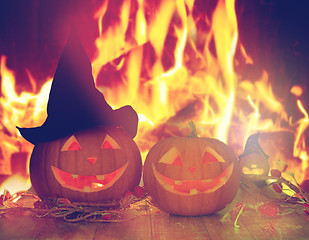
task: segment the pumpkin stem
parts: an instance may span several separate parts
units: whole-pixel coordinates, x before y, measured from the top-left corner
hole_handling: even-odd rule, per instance
[[[187,136],[193,138],[198,138],[198,136],[195,123],[192,121],[189,122],[189,123],[191,130],[190,134]]]

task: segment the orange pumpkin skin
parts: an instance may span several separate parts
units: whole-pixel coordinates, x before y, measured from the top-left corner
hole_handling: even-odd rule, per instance
[[[38,195],[42,199],[54,196],[67,198],[73,201],[77,201],[94,202],[118,199],[128,191],[130,191],[140,182],[142,167],[140,151],[130,135],[122,129],[114,127],[103,127],[84,130],[65,138],[49,142],[40,143],[35,146],[30,159],[30,178],[33,186]]]
[[[222,142],[216,139],[206,138],[172,137],[160,141],[151,148],[145,160],[143,178],[145,188],[159,208],[171,214],[186,216],[194,216],[212,214],[222,209],[233,200],[237,192],[240,181],[240,169],[238,161],[232,149]],[[221,162],[215,161],[214,154]]]

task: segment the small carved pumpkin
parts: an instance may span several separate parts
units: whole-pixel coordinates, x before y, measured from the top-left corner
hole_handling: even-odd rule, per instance
[[[49,142],[45,142],[35,145],[30,161],[30,176],[32,184],[38,195],[42,198],[46,198],[52,196],[57,196],[67,198],[74,201],[86,201],[91,202],[118,199],[126,192],[133,189],[140,182],[142,164],[139,150],[137,146],[130,135],[123,129],[109,126],[111,127],[99,127],[78,132],[71,136]]]
[[[222,142],[216,139],[211,138],[183,137],[172,137],[160,141],[151,148],[146,158],[144,166],[144,174],[143,179],[146,190],[150,195],[155,203],[163,210],[172,214],[188,216],[193,216],[211,214],[222,209],[233,200],[237,192],[240,180],[240,170],[238,161],[232,149]]]
[[[269,156],[265,153],[260,145],[258,140],[260,135],[259,133],[250,136],[247,140],[244,151],[239,157],[239,161],[241,168],[243,174],[263,175],[267,176],[269,172],[269,164],[268,162]]]

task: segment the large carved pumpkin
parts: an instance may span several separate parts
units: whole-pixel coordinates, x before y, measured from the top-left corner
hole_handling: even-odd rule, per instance
[[[112,127],[101,127],[81,131],[71,136],[50,142],[40,143],[35,146],[30,161],[30,176],[32,184],[38,195],[42,198],[46,198],[52,196],[64,197],[74,201],[87,201],[91,202],[118,199],[126,192],[133,189],[140,181],[142,164],[139,150],[132,138],[127,132],[120,128]]]
[[[146,158],[144,166],[144,174],[143,179],[146,190],[150,195],[159,208],[169,213],[178,215],[193,216],[211,214],[216,212],[222,209],[233,200],[238,190],[240,179],[240,169],[239,164],[235,155],[231,148],[219,140],[210,138],[184,137],[172,137],[160,141],[151,148]]]

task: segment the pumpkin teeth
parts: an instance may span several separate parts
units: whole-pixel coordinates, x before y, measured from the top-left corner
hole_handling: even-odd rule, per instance
[[[202,180],[202,182],[208,183],[213,181],[213,179],[206,179]]]
[[[87,193],[91,192],[91,188],[89,186],[85,186],[83,190],[83,192],[87,192]]]
[[[216,177],[211,179],[191,180],[175,180],[167,177],[158,172],[154,164],[152,164],[153,172],[157,180],[162,187],[168,191],[182,195],[195,195],[199,193],[210,193],[215,191],[221,187],[226,184],[226,183],[230,178],[232,174],[234,166],[234,163],[231,163],[223,172]]]
[[[83,192],[95,192],[103,190],[108,188],[112,186],[124,173],[128,166],[129,162],[128,162],[113,172],[102,175],[82,176],[83,175],[71,174],[63,171],[53,166],[51,166],[54,175],[59,184],[63,187],[68,188],[72,190]]]
[[[96,175],[97,180],[104,180],[105,176],[106,175]]]
[[[172,191],[172,185],[166,184],[164,184],[163,187],[168,190],[171,191]]]
[[[190,189],[190,195],[193,195],[198,193],[198,190],[196,189]]]
[[[226,176],[222,176],[220,179],[221,182],[227,182],[228,178]]]

